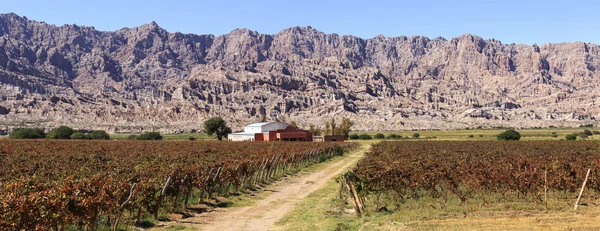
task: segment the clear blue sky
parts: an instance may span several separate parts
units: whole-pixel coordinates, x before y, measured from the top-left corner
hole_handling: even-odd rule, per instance
[[[326,33],[349,34],[365,38],[370,38],[380,34],[387,36],[408,36],[419,35],[450,38],[466,33],[476,34],[487,39],[495,38],[505,43],[526,43],[526,44],[569,41],[579,41],[600,43],[600,3],[589,0],[530,0],[466,0],[462,1],[438,0],[389,1],[377,0],[353,0],[339,1],[317,0],[196,0],[66,0],[1,0],[0,13],[13,12],[31,19],[59,25],[70,24],[93,26],[100,30],[111,31],[126,27],[133,27],[155,21],[162,27],[171,32],[221,35],[237,28],[248,28],[263,33],[273,34],[293,26],[311,26]]]

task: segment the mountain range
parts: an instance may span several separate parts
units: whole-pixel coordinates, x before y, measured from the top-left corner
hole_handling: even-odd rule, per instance
[[[90,27],[71,25],[56,26],[10,13],[0,15],[0,128],[27,126],[53,127],[66,124],[81,129],[103,129],[115,132],[136,132],[152,130],[166,132],[188,132],[201,131],[206,117],[221,116],[236,130],[240,130],[244,124],[260,120],[264,113],[269,121],[294,121],[302,128],[310,124],[321,126],[332,118],[349,118],[354,121],[356,130],[453,129],[483,127],[518,127],[572,126],[595,123],[600,114],[600,108],[596,100],[600,94],[600,47],[595,44],[579,42],[537,45],[509,44],[468,34],[452,39],[420,37],[392,37],[378,36],[368,39],[347,35],[325,34],[309,26],[288,28],[276,34],[263,34],[247,29],[237,29],[222,36],[170,33],[153,22],[138,27],[106,32]]]

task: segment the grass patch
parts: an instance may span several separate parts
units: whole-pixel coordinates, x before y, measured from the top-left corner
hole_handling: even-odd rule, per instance
[[[216,135],[210,136],[204,133],[183,133],[181,134],[160,134],[163,138],[163,140],[189,140],[190,137],[192,137],[196,140],[215,140],[217,139]],[[118,140],[127,140],[130,135],[138,135],[141,133],[116,133],[118,134],[113,134],[111,135],[111,139]]]

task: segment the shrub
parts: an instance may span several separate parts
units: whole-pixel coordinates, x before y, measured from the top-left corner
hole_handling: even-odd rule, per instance
[[[587,139],[588,137],[588,135],[584,133],[580,133],[582,134],[579,134],[579,137],[583,139]]]
[[[595,126],[592,124],[586,124],[584,125],[580,125],[580,127],[587,127],[590,128]]]
[[[126,138],[129,140],[137,140],[137,136],[132,134],[133,135],[130,135]]]
[[[467,137],[471,138],[474,138],[474,135],[470,135]]]
[[[557,134],[553,134],[552,136],[553,138],[557,138],[559,136]]]
[[[484,135],[480,134],[479,137],[484,137]]]
[[[507,141],[512,140],[520,140],[521,136],[518,132],[512,129],[510,129],[497,135],[497,139],[499,140],[503,140]]]
[[[147,132],[142,134],[137,137],[137,140],[162,140],[163,138],[160,133],[156,132]]]
[[[196,137],[191,136],[187,139],[191,141],[197,140],[196,139]]]
[[[364,140],[371,140],[372,138],[370,135],[366,134],[361,134],[359,137],[359,139]]]
[[[349,140],[350,139],[354,140],[359,139],[359,135],[355,134],[353,134],[349,136]]]
[[[61,126],[59,127],[54,129],[48,133],[47,138],[52,139],[70,139],[70,136],[75,132],[72,128],[65,126]]]
[[[377,139],[384,139],[385,138],[384,134],[380,133],[378,133],[374,135],[374,138]]]
[[[70,137],[70,139],[79,140],[89,139],[88,138],[85,133],[77,132],[75,133],[73,133]]]
[[[554,135],[558,134],[555,132],[550,133],[553,135]]]
[[[421,136],[420,135],[419,133],[416,133],[412,134],[412,137],[416,139],[417,139]]]
[[[595,130],[591,132],[595,135],[600,134],[600,131],[597,131]]]
[[[99,130],[95,131],[94,131],[88,135],[89,139],[102,140],[109,140],[110,138],[109,134],[105,131]]]
[[[566,140],[576,140],[577,138],[577,134],[569,134],[565,136]]]
[[[400,139],[403,137],[395,134],[390,134],[385,138],[390,139]]]
[[[593,135],[592,131],[591,131],[587,129],[585,129],[582,134],[584,134],[588,136],[589,136]]]
[[[44,138],[45,136],[43,129],[37,128],[16,128],[9,134],[9,138],[18,139],[37,139]]]

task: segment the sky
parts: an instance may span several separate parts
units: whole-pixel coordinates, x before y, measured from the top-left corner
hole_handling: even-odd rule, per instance
[[[0,13],[8,13],[12,12],[29,19],[58,25],[69,24],[91,26],[104,31],[112,31],[127,27],[135,27],[155,21],[163,28],[170,32],[219,35],[227,33],[237,28],[245,28],[268,34],[274,34],[284,29],[295,26],[310,26],[323,32],[357,36],[367,39],[381,34],[385,36],[427,36],[431,38],[440,36],[449,39],[468,33],[477,35],[487,39],[497,39],[506,44],[513,43],[536,44],[580,41],[600,44],[600,16],[600,2],[588,0],[529,0],[465,0],[461,1],[439,0],[415,0],[411,1],[399,0],[350,0],[340,1],[316,0],[182,0],[1,0]]]

